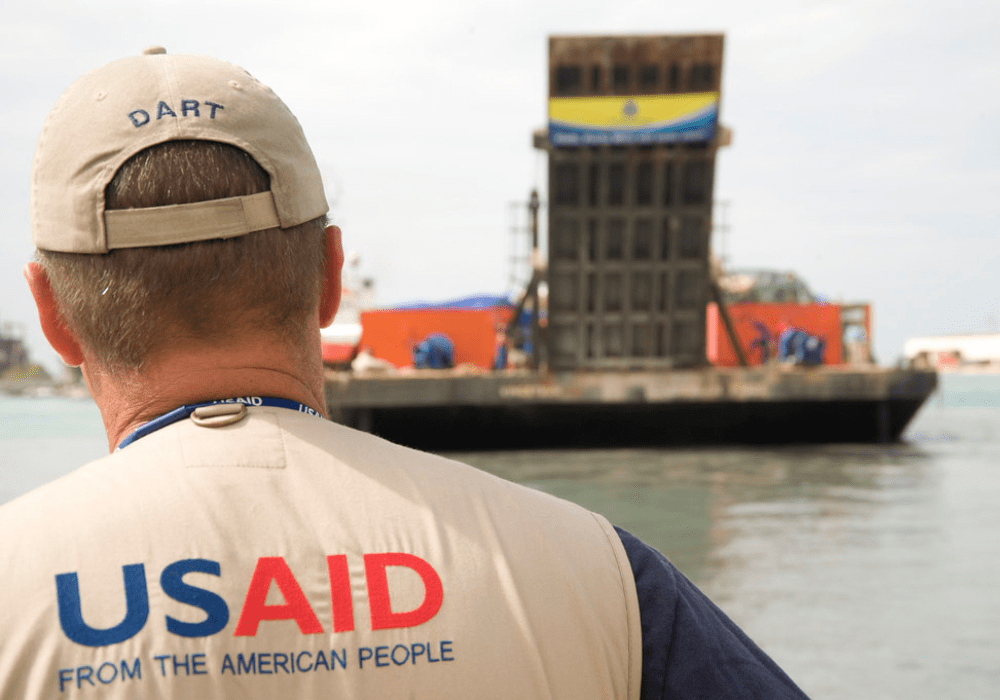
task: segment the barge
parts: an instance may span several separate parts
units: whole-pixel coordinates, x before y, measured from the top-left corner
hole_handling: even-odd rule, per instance
[[[883,443],[901,440],[903,430],[938,384],[933,371],[845,366],[791,367],[774,365],[761,367],[717,367],[663,371],[603,371],[543,372],[531,370],[416,370],[400,373],[327,370],[326,403],[333,420],[415,448],[438,450],[669,446],[705,444]]]
[[[548,75],[549,125],[532,136],[548,160],[547,243],[541,242],[539,217],[543,205],[536,191],[529,201],[530,271],[517,304],[488,304],[477,311],[454,308],[402,309],[362,313],[357,362],[327,369],[325,397],[331,418],[406,445],[434,450],[711,444],[768,444],[895,441],[938,383],[934,371],[877,367],[870,355],[871,315],[868,305],[832,305],[787,287],[792,275],[754,275],[725,279],[711,256],[716,154],[732,142],[732,130],[719,123],[724,36],[704,35],[550,37]],[[416,349],[432,342],[450,359],[423,370]]]

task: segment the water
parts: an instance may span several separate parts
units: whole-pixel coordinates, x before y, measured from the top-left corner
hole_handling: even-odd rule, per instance
[[[108,448],[99,411],[91,400],[57,398],[27,399],[0,396],[0,495],[0,504],[69,472],[77,466],[107,454]]]
[[[759,449],[609,450],[452,454],[488,471],[573,500],[603,514],[661,550],[722,607],[815,699],[898,698],[1000,698],[1000,425],[1000,376],[945,376],[941,388],[908,428],[905,444],[889,446],[852,445]],[[57,399],[0,399],[0,444],[4,466],[0,474],[0,503],[107,451],[97,410],[88,402]]]

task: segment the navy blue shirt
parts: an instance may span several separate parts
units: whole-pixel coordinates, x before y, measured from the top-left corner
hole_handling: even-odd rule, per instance
[[[667,698],[762,699],[803,698],[807,697],[782,670],[713,603],[660,553],[625,531],[616,527],[629,559],[637,587],[643,642],[642,700]]]

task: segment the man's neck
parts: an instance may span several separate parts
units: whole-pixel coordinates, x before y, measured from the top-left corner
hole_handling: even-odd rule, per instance
[[[113,373],[103,372],[85,364],[83,368],[95,400],[101,411],[111,451],[139,426],[182,405],[242,396],[268,396],[298,401],[325,414],[322,365],[319,359],[319,345],[305,353],[259,337],[220,347],[177,348],[164,352],[140,371]]]

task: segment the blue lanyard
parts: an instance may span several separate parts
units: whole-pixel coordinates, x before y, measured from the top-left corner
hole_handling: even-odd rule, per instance
[[[183,405],[140,426],[129,435],[117,446],[116,451],[124,448],[137,440],[158,430],[188,417],[197,409],[201,407],[222,404],[243,404],[247,406],[263,406],[284,408],[315,416],[322,417],[318,411],[304,404],[293,400],[269,397],[246,396],[188,405]]]

